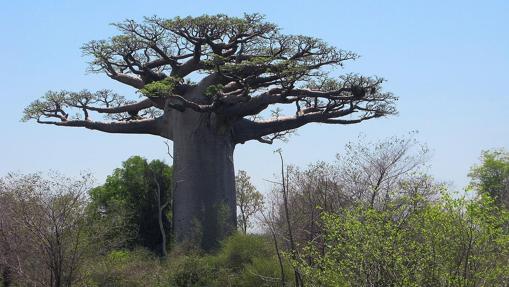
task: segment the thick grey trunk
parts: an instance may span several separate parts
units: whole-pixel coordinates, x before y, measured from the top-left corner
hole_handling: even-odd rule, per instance
[[[199,245],[206,250],[210,250],[216,247],[221,240],[236,229],[236,204],[233,154],[235,145],[232,139],[231,128],[213,114],[198,113],[188,109],[183,112],[171,111],[171,119],[174,148],[174,210],[173,223],[176,243]]]

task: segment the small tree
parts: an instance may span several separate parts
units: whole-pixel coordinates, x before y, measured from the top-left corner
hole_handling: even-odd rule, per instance
[[[86,246],[85,235],[90,224],[86,219],[86,192],[90,187],[91,181],[89,175],[77,180],[54,175],[46,179],[36,174],[30,175],[10,175],[3,179],[0,191],[0,221],[1,225],[0,236],[0,253],[9,256],[2,264],[7,263],[10,272],[15,274],[20,283],[27,286],[49,286],[54,287],[71,286],[80,277],[79,269]]]
[[[509,208],[509,152],[502,150],[495,150],[491,151],[484,151],[481,156],[481,164],[473,167],[470,172],[469,175],[471,179],[471,186],[482,194],[487,194],[493,198],[497,203]]]
[[[415,183],[416,179],[422,176],[428,157],[428,148],[424,145],[418,143],[411,133],[408,137],[392,137],[374,142],[368,142],[361,138],[356,142],[351,142],[346,145],[346,152],[342,155],[337,155],[340,180],[344,190],[353,201],[363,201],[371,207],[381,209],[385,208],[386,203],[395,197],[406,193],[404,184],[411,181]],[[427,192],[433,192],[434,189],[425,190],[421,189],[423,195]]]
[[[250,178],[244,170],[240,170],[236,177],[236,183],[237,205],[239,213],[238,216],[238,223],[241,230],[244,234],[247,234],[247,229],[252,226],[252,219],[254,215],[262,210],[263,206],[263,195],[259,192],[257,190],[253,184],[251,183]]]
[[[128,248],[140,245],[164,256],[166,255],[167,236],[170,232],[171,202],[171,179],[172,169],[163,162],[156,160],[149,162],[145,159],[138,156],[134,156],[122,163],[122,167],[115,170],[107,179],[105,184],[90,190],[92,212],[96,215],[97,219],[105,223],[122,222],[109,232],[108,238],[123,238],[119,243]]]

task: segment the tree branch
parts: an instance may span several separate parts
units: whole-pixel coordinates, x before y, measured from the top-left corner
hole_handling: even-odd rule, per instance
[[[254,121],[243,119],[237,122],[234,127],[234,141],[238,143],[243,143],[250,140],[258,140],[264,143],[272,143],[273,139],[266,139],[265,136],[282,132],[295,129],[312,122],[334,124],[351,124],[360,122],[369,119],[382,116],[382,115],[375,112],[370,114],[365,114],[356,119],[348,120],[335,119],[357,112],[354,108],[349,108],[349,109],[331,112],[328,113],[316,112],[303,115],[288,116],[266,121]]]
[[[114,113],[133,112],[137,112],[143,109],[149,108],[154,106],[154,105],[153,101],[149,99],[146,99],[139,102],[116,107],[106,107],[106,108],[87,106],[85,107],[87,110],[94,111],[101,113]]]
[[[73,127],[84,127],[88,129],[111,133],[134,134],[145,134],[162,135],[164,123],[162,117],[159,118],[127,121],[104,122],[81,120],[70,120],[58,122],[42,120],[38,119],[37,122],[43,124],[50,124],[58,126]]]
[[[114,72],[116,73],[111,73],[110,72],[109,77],[120,82],[136,88],[140,89],[144,87],[145,83],[141,78],[134,76],[126,74],[120,73]]]

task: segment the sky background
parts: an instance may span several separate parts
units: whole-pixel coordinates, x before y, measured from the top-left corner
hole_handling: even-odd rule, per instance
[[[0,115],[0,177],[12,172],[32,172],[54,170],[73,176],[83,171],[91,171],[99,183],[126,159],[133,155],[141,155],[149,159],[169,159],[162,138],[145,135],[112,135],[84,129],[67,128],[20,122],[24,107],[49,90],[111,89],[127,96],[135,96],[135,91],[100,74],[86,74],[87,60],[81,56],[80,46],[87,41],[107,38],[115,34],[115,29],[108,24],[128,18],[140,20],[145,16],[167,17],[223,13],[234,16],[256,12],[266,15],[268,21],[277,23],[284,33],[314,36],[342,49],[355,51],[362,56],[358,61],[348,63],[343,71],[382,76],[386,79],[385,88],[400,98],[397,104],[399,115],[348,126],[314,124],[303,127],[288,142],[269,145],[253,142],[238,146],[235,153],[236,169],[246,170],[260,189],[265,192],[270,186],[264,179],[272,179],[279,166],[278,157],[272,152],[280,146],[288,163],[304,166],[318,160],[332,161],[348,141],[354,141],[362,132],[370,141],[404,135],[413,130],[418,130],[417,140],[428,145],[432,152],[430,173],[439,180],[452,183],[458,190],[466,186],[468,169],[478,161],[481,151],[493,148],[509,148],[509,34],[509,1],[264,1],[142,1],[116,0],[102,1],[0,0],[0,34],[2,38],[0,48],[0,93],[2,108]]]

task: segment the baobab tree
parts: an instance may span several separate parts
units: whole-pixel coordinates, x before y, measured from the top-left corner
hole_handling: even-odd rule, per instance
[[[120,34],[109,39],[89,42],[82,47],[84,54],[90,57],[90,71],[105,74],[112,79],[132,87],[143,97],[141,101],[132,101],[109,90],[72,92],[66,91],[50,91],[25,109],[25,120],[35,119],[38,123],[69,127],[81,127],[111,133],[156,135],[173,141],[174,171],[174,224],[175,238],[179,243],[197,237],[203,248],[213,248],[218,241],[236,227],[235,181],[233,157],[235,145],[254,140],[269,144],[308,123],[351,124],[395,113],[393,95],[382,91],[382,79],[351,74],[335,77],[331,76],[334,68],[358,57],[355,53],[335,48],[316,38],[282,34],[276,24],[268,23],[259,13],[239,17],[221,15],[165,19],[154,17],[146,18],[141,22],[130,20],[115,24]],[[78,115],[71,114],[71,109],[78,111]]]

